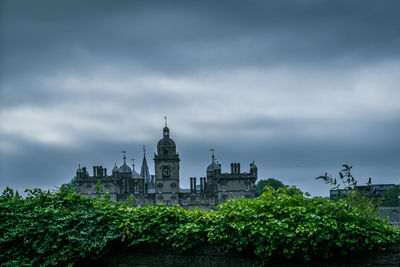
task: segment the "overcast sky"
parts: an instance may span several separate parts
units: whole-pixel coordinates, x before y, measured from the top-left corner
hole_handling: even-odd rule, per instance
[[[314,179],[326,171],[336,177],[343,163],[354,165],[354,174],[363,184],[371,175],[373,183],[400,183],[400,1],[337,1],[284,1],[10,1],[0,0],[0,185],[18,188],[58,186],[72,179],[79,163],[88,167],[91,174],[93,165],[102,165],[110,170],[115,163],[122,164],[121,150],[129,151],[127,157],[137,159],[136,170],[140,170],[143,154],[141,145],[146,144],[150,172],[154,173],[153,155],[158,140],[162,137],[163,117],[168,115],[168,125],[181,158],[181,187],[189,187],[189,176],[205,176],[205,170],[210,161],[210,148],[214,148],[223,171],[230,171],[230,162],[241,162],[242,171],[249,171],[249,163],[254,160],[259,169],[259,179],[273,177],[316,195],[328,196],[329,187]]]

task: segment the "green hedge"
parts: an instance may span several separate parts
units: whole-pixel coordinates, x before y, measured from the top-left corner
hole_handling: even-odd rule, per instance
[[[232,251],[241,251],[252,254],[264,261],[273,258],[287,258],[307,260],[375,249],[383,249],[389,245],[400,241],[400,231],[391,227],[383,220],[357,208],[351,208],[345,200],[334,202],[318,197],[310,198],[295,188],[269,189],[256,199],[235,199],[220,205],[217,211],[203,212],[199,210],[187,211],[178,206],[152,205],[141,208],[135,208],[126,203],[120,203],[103,198],[92,199],[83,197],[65,188],[55,193],[47,193],[37,189],[30,191],[25,199],[14,195],[12,190],[7,189],[0,198],[0,264],[6,266],[30,266],[71,265],[84,259],[96,259],[106,254],[111,247],[124,247],[138,245],[155,244],[185,250],[204,244],[212,245],[221,252]]]

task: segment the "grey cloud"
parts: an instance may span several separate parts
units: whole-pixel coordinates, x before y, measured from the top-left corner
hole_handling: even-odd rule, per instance
[[[198,2],[175,2],[171,4],[150,2],[146,4],[122,2],[116,4],[108,2],[69,2],[63,3],[43,2],[27,3],[23,6],[10,2],[4,2],[2,39],[5,59],[2,69],[7,73],[7,69],[24,71],[24,67],[38,67],[54,73],[54,63],[59,68],[79,68],[86,63],[120,65],[136,64],[143,68],[168,73],[172,71],[179,73],[190,70],[251,65],[257,64],[261,66],[274,64],[334,61],[338,59],[371,60],[398,57],[397,48],[400,42],[399,21],[396,10],[400,7],[397,1],[387,1],[383,4],[372,1],[335,2],[317,1],[302,1],[294,3],[284,1],[263,3],[259,1],[247,2],[230,1],[218,3]]]

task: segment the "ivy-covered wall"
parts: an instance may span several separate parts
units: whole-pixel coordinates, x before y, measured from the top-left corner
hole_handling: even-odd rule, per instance
[[[176,250],[156,247],[141,247],[112,252],[98,261],[86,262],[86,265],[116,267],[132,267],[136,266],[145,267],[179,267],[202,266],[214,267],[212,266],[247,267],[259,266],[263,264],[256,258],[246,254],[234,253],[221,254],[214,248],[208,246],[197,249],[183,254]],[[339,267],[371,266],[390,267],[396,267],[400,266],[400,246],[392,246],[386,252],[378,251],[345,256],[334,257],[326,260],[312,260],[308,262],[284,259],[273,259],[265,264],[270,267],[289,267],[310,266],[318,267],[322,266]]]
[[[261,264],[274,260],[293,260],[297,262],[317,262],[321,260],[359,253],[375,253],[400,242],[400,229],[391,227],[385,220],[375,216],[371,210],[347,200],[331,201],[318,197],[312,198],[294,187],[275,190],[270,188],[259,197],[254,199],[239,199],[231,200],[219,206],[216,211],[186,210],[179,206],[151,205],[141,208],[132,207],[129,203],[122,203],[109,200],[107,193],[98,192],[99,198],[86,198],[66,189],[62,189],[55,193],[44,192],[38,189],[28,191],[28,196],[23,199],[8,188],[0,197],[0,266],[43,266],[66,265],[72,266],[83,261],[97,260],[116,251],[146,247],[160,247],[167,250],[172,249],[180,254],[191,253],[202,247],[212,247],[221,255],[229,253],[246,255]]]

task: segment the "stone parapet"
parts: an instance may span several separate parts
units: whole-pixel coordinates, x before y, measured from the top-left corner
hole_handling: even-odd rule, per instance
[[[152,267],[160,266],[189,267],[193,266],[222,267],[239,267],[262,266],[261,262],[252,256],[242,253],[232,253],[222,254],[211,247],[204,247],[195,249],[188,252],[181,253],[180,251],[165,248],[143,247],[135,247],[129,249],[112,252],[96,262],[84,262],[83,265],[92,264],[96,266],[125,267],[131,266]],[[303,261],[273,260],[269,262],[264,266],[289,267],[302,266],[315,267],[319,266],[334,267],[349,267],[374,266],[389,267],[400,266],[400,244],[393,246],[385,252],[378,251],[363,253],[324,260],[318,260],[307,262]]]

